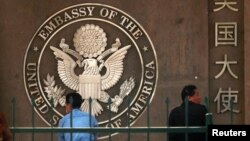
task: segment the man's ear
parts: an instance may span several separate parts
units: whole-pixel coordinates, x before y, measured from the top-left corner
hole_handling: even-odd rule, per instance
[[[192,96],[187,96],[188,100],[188,101],[192,101],[193,100]]]
[[[72,110],[71,104],[66,104],[65,108],[66,106],[66,113],[67,113],[71,112],[71,108]]]

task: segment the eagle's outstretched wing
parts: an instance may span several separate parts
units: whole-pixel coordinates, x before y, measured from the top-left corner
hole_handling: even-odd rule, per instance
[[[101,78],[101,86],[102,90],[104,90],[108,89],[116,84],[120,78],[123,72],[123,60],[127,52],[127,51],[131,46],[132,45],[128,45],[120,49],[113,54],[105,61],[104,65],[106,68],[106,73]]]
[[[56,58],[61,58],[56,60],[58,60],[58,62],[57,67],[60,79],[62,80],[65,85],[72,89],[77,91],[79,88],[79,81],[78,77],[75,73],[74,70],[77,64],[76,63],[69,55],[59,49],[55,47],[51,46],[50,48],[54,51],[54,56],[55,54]]]

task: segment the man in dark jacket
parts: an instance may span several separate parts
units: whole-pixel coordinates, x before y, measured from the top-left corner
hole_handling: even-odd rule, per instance
[[[205,106],[200,104],[201,102],[201,98],[200,94],[195,85],[188,85],[183,88],[181,95],[183,101],[181,105],[173,109],[170,114],[169,119],[169,126],[186,126],[184,125],[191,126],[205,126],[205,115],[207,112],[207,110]],[[205,141],[206,137],[205,133],[188,133],[187,135],[188,141]],[[169,141],[185,141],[186,138],[185,133],[169,133]],[[185,106],[186,104],[187,106],[187,112],[185,112]],[[187,113],[188,117],[186,119],[185,117],[185,113]],[[185,100],[187,103],[185,104]]]

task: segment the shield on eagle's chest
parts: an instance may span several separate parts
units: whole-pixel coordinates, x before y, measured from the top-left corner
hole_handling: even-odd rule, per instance
[[[100,74],[94,75],[89,75],[83,74],[79,76],[79,83],[80,81],[79,88],[79,92],[81,95],[83,99],[88,99],[90,98],[95,99],[99,99],[101,96],[101,78]]]

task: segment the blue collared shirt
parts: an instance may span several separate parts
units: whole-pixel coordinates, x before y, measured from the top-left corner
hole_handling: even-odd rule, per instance
[[[88,117],[91,117],[91,127],[97,127],[98,125],[98,123],[95,117],[89,115],[88,113],[80,111],[80,109],[73,109],[72,112],[72,127],[89,127],[90,125],[90,118]],[[96,140],[96,135],[94,134],[85,133],[81,132],[76,133],[72,133],[72,140],[71,139],[71,133],[66,132],[64,133],[59,133],[58,136],[59,141],[93,141]],[[71,127],[71,122],[70,117],[71,119],[71,113],[70,113],[66,115],[59,121],[59,126],[57,127]],[[90,139],[91,137],[91,140]]]

